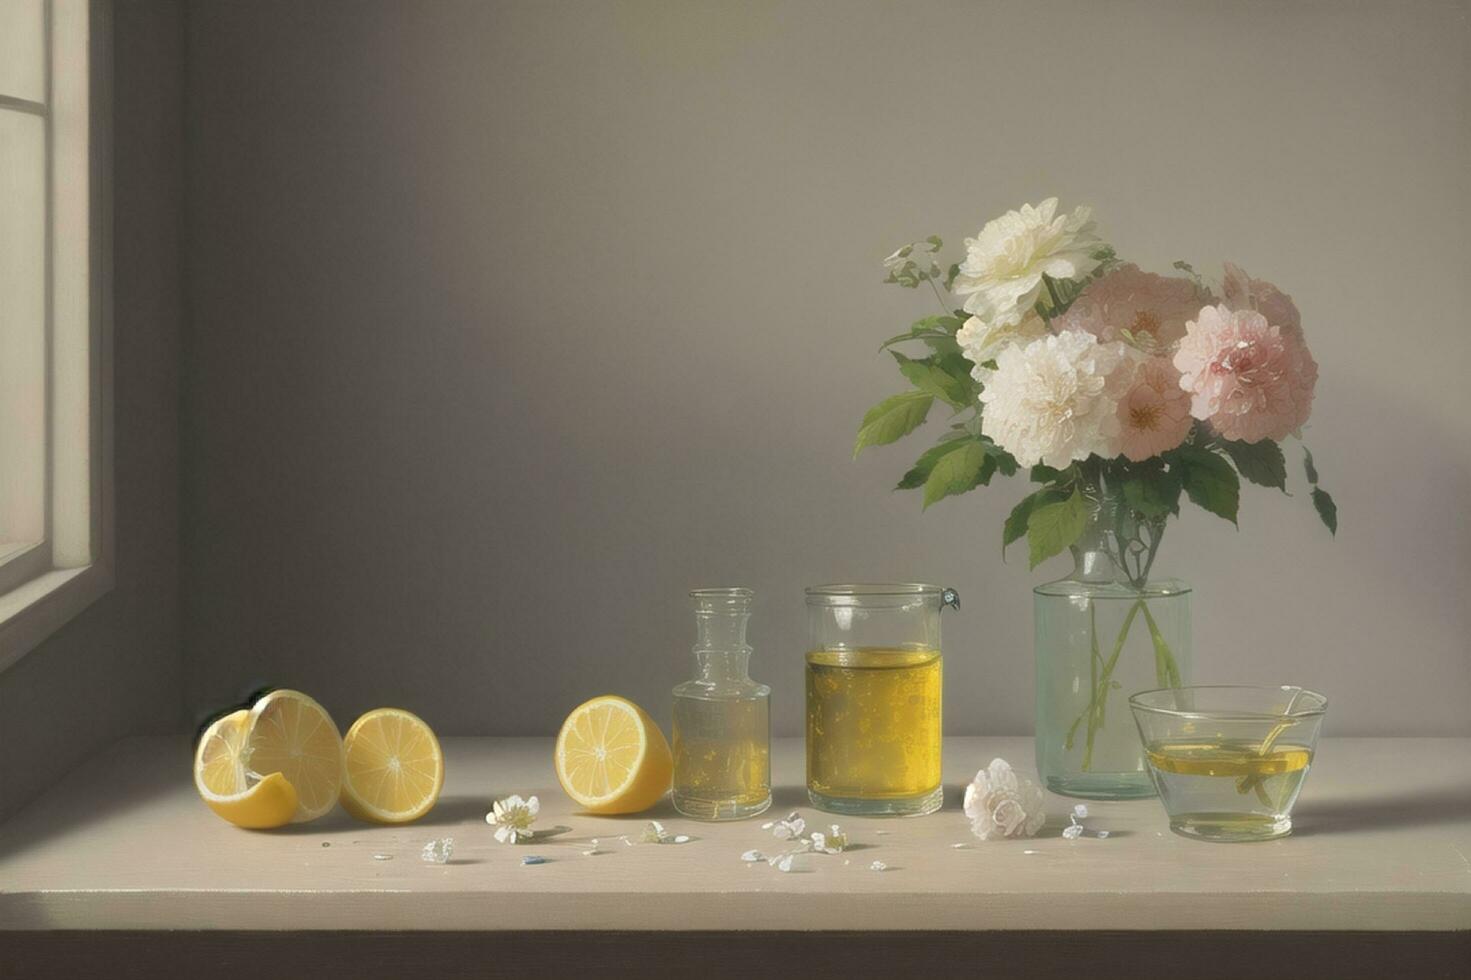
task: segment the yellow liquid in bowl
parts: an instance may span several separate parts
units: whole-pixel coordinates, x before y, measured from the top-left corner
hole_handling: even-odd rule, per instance
[[[806,660],[806,724],[807,780],[810,789],[825,796],[861,800],[887,800],[923,796],[941,785],[941,718],[942,662],[939,650],[862,648],[853,650],[808,652]]]

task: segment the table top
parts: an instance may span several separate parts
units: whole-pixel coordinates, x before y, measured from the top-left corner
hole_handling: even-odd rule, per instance
[[[1060,836],[1075,801],[1048,795],[1048,824],[1035,839],[980,842],[972,836],[959,799],[973,772],[999,755],[1030,773],[1033,743],[1027,738],[951,738],[945,742],[946,806],[928,817],[896,819],[833,817],[811,808],[805,797],[801,739],[773,741],[774,808],[761,818],[715,825],[682,818],[667,802],[637,818],[582,815],[555,784],[549,739],[445,738],[447,780],[437,809],[418,824],[387,828],[357,823],[339,809],[316,822],[269,832],[244,832],[219,820],[195,797],[184,738],[126,739],[79,769],[0,828],[0,929],[786,930],[1217,929],[1451,930],[1471,928],[1471,739],[1324,739],[1297,809],[1293,836],[1274,842],[1230,845],[1203,843],[1173,835],[1157,800],[1089,804],[1088,835],[1072,841]],[[843,854],[806,856],[790,874],[740,859],[751,848],[771,853],[782,846],[761,824],[795,809],[816,827],[839,822],[853,843]],[[483,818],[490,799],[515,793],[541,797],[539,828],[567,828],[553,837],[515,845],[497,844]],[[651,818],[691,840],[682,844],[634,844]],[[453,860],[441,866],[420,860],[426,841],[453,836]],[[522,865],[526,855],[543,856],[546,864]]]

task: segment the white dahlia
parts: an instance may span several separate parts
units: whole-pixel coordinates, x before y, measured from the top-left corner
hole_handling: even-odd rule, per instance
[[[1017,323],[990,324],[974,315],[957,331],[955,339],[961,345],[964,356],[973,363],[972,375],[978,380],[984,380],[981,365],[996,358],[1003,349],[1016,344],[1024,344],[1044,336],[1049,332],[1045,321],[1032,310],[1028,310]]]
[[[991,324],[1015,324],[1034,306],[1043,288],[1043,273],[1059,279],[1079,279],[1089,274],[1101,264],[1093,255],[1101,243],[1095,233],[1090,208],[1080,207],[1068,215],[1056,215],[1058,200],[1050,197],[1035,208],[1027,204],[987,223],[975,238],[966,239],[967,255],[952,286],[954,293],[965,297],[964,310]]]
[[[984,372],[982,432],[1013,455],[1023,467],[1041,463],[1059,469],[1091,455],[1112,456],[1120,425],[1117,413],[1118,388],[1132,372],[1117,370],[1128,365],[1127,348],[1120,342],[1102,344],[1090,333],[1070,331],[1005,348],[997,357],[997,370]]]

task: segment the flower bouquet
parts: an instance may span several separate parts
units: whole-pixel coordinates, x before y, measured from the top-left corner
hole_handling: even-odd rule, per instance
[[[1174,262],[1175,275],[1159,275],[1123,261],[1099,238],[1088,208],[1060,215],[1056,198],[1001,215],[967,241],[965,259],[942,270],[938,236],[903,246],[886,259],[887,283],[933,291],[941,310],[882,343],[911,387],[882,401],[864,416],[854,450],[894,442],[920,427],[938,402],[953,411],[948,428],[899,480],[898,489],[922,489],[924,506],[1025,471],[1036,487],[1016,505],[1002,527],[1002,549],[1025,537],[1032,567],[1070,548],[1078,565],[1073,577],[1038,591],[1038,747],[1041,772],[1052,790],[1107,797],[1147,793],[1136,737],[1127,731],[1107,761],[1099,758],[1110,693],[1126,685],[1120,673],[1136,622],[1142,619],[1149,637],[1137,641],[1152,672],[1135,686],[1181,686],[1181,646],[1189,646],[1188,611],[1159,613],[1189,592],[1183,583],[1155,583],[1151,573],[1169,517],[1178,515],[1182,498],[1236,524],[1241,480],[1287,492],[1287,469],[1281,442],[1299,436],[1310,412],[1318,368],[1304,341],[1299,311],[1288,294],[1228,263],[1219,282],[1209,283],[1186,261]],[[1336,534],[1337,510],[1304,446],[1303,459],[1312,504],[1328,529]],[[1054,597],[1078,622],[1048,622],[1043,598]],[[1123,780],[1067,780],[1104,768]],[[1111,642],[1100,642],[1100,618],[1118,628]]]

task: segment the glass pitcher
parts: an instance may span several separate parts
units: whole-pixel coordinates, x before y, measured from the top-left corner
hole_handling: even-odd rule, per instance
[[[940,611],[946,604],[959,608],[955,591],[925,584],[839,584],[807,588],[809,639],[806,660],[806,747],[808,796],[814,806],[827,811],[852,815],[918,815],[936,811],[944,801],[941,771],[942,733],[942,667]]]

